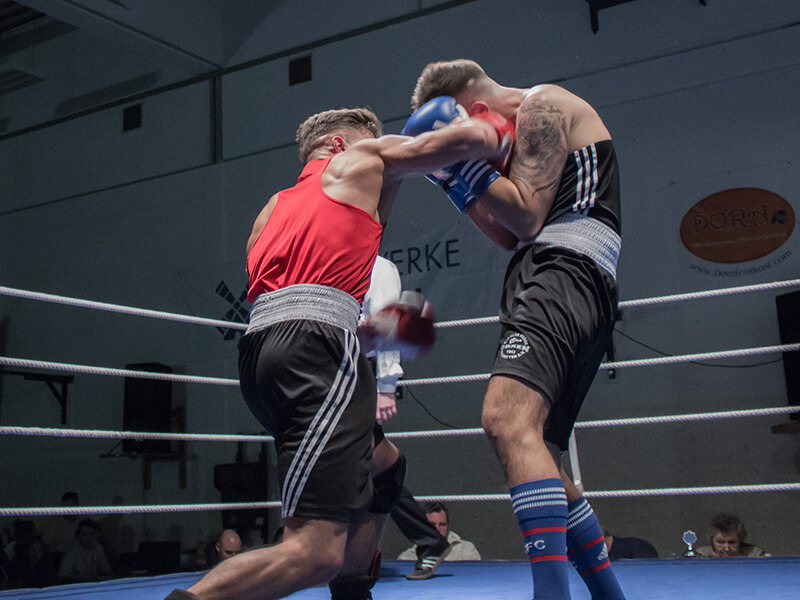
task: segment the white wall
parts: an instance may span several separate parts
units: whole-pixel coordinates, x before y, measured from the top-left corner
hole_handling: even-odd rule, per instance
[[[476,1],[416,19],[403,20],[419,3],[360,3],[360,10],[337,12],[329,2],[280,3],[235,55],[229,67],[396,17],[392,24],[313,48],[313,81],[289,88],[286,56],[222,74],[222,161],[212,163],[211,86],[206,80],[143,98],[143,129],[121,133],[122,105],[16,136],[0,137],[0,275],[5,286],[221,319],[231,306],[214,291],[222,280],[237,296],[245,284],[243,246],[255,215],[271,193],[292,184],[299,171],[293,141],[297,124],[314,111],[350,105],[370,105],[385,121],[386,131],[398,131],[409,113],[409,98],[418,72],[429,60],[473,56],[500,82],[520,86],[554,80],[595,104],[613,134],[622,169],[623,247],[619,278],[622,300],[796,278],[800,251],[797,232],[774,254],[741,266],[761,269],[751,275],[695,258],[681,245],[677,227],[688,208],[712,192],[734,187],[765,187],[798,206],[798,130],[800,5],[791,0],[763,4],[739,0],[705,6],[686,0],[630,3],[600,12],[600,32],[591,34],[586,2],[533,3]],[[578,431],[583,477],[588,490],[784,482],[797,480],[800,457],[797,437],[769,433],[778,417]],[[236,377],[236,346],[215,329],[0,297],[0,319],[8,320],[7,356],[114,367],[136,362],[163,361],[179,372],[228,378]],[[214,464],[234,461],[235,444],[191,443],[187,490],[178,489],[176,463],[155,463],[152,492],[142,491],[140,459],[98,459],[114,442],[1,436],[2,468],[14,485],[4,487],[4,506],[54,506],[63,491],[74,488],[87,506],[108,504],[115,493],[132,503],[218,502],[211,475]],[[508,253],[494,248],[426,180],[405,183],[381,249],[398,262],[406,288],[421,288],[443,320],[494,315]],[[615,379],[601,371],[586,402],[580,420],[786,405],[783,372],[775,354],[707,363],[616,370]],[[614,341],[617,361],[656,355],[621,333],[667,354],[680,354],[778,344],[774,291],[625,310]],[[776,554],[799,554],[800,525],[790,518],[796,492],[599,500],[593,503],[604,524],[619,535],[651,539],[663,557],[682,551],[681,534],[687,528],[700,532],[716,509],[737,510],[757,543]],[[410,463],[409,486],[417,494],[501,493],[506,485],[483,437],[401,441]],[[119,62],[120,73],[97,75],[98,44],[78,30],[41,51],[69,73],[60,89],[32,87],[0,98],[0,118],[10,118],[11,131],[55,119],[55,105],[75,95],[74,81],[95,82],[97,89],[152,69],[141,61]],[[386,427],[393,431],[440,428],[415,399],[440,420],[456,427],[478,427],[484,382],[406,388],[399,416]],[[408,378],[488,372],[497,335],[493,325],[441,331],[436,349],[427,357],[406,365]],[[476,543],[486,558],[521,558],[514,516],[504,503],[452,503],[454,530]],[[189,432],[260,432],[234,387],[185,385],[175,391],[187,407]],[[122,429],[123,382],[118,378],[77,374],[69,392],[68,428]],[[45,384],[4,377],[0,424],[59,427],[57,404]],[[218,513],[127,518],[141,538],[164,539],[177,523],[187,547],[219,527]],[[393,528],[385,541],[387,557],[408,545]],[[113,57],[119,49],[104,41]]]

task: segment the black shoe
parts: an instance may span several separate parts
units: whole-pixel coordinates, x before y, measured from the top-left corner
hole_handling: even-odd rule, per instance
[[[455,545],[460,542],[456,541],[451,544],[438,556],[429,556],[417,561],[415,565],[415,569],[410,573],[405,576],[409,580],[423,580],[431,578],[438,567],[450,552]]]
[[[197,596],[185,590],[175,589],[163,600],[199,600]]]

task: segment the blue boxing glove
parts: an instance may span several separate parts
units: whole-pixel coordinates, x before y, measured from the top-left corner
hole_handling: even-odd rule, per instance
[[[502,175],[485,159],[478,160],[472,160],[463,162],[448,168],[452,173],[456,181],[472,195],[476,199],[480,198],[490,185]]]
[[[501,176],[486,160],[473,160],[457,163],[425,177],[442,188],[460,212],[464,213],[469,205],[483,194],[492,182]],[[413,113],[400,134],[414,136],[443,127],[458,118],[465,118],[469,116],[465,109],[449,96],[439,96],[425,103]]]
[[[467,111],[450,96],[441,96],[432,99],[421,106],[411,115],[401,133],[402,135],[415,136],[425,132],[432,131],[445,126],[457,118],[464,118],[468,117]]]
[[[458,165],[442,170],[449,175],[446,179],[440,179],[431,174],[426,176],[427,179],[440,186],[445,192],[452,202],[460,212],[465,213],[467,208],[473,201],[477,200],[476,196],[472,194],[470,190],[466,184],[458,179],[452,172]]]

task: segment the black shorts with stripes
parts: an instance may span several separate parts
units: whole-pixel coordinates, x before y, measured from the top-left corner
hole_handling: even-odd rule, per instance
[[[370,464],[376,406],[376,386],[368,361],[361,353],[354,332],[319,321],[294,319],[271,324],[242,336],[239,346],[239,366],[241,390],[250,409],[266,430],[274,436],[282,485],[282,515],[348,523],[352,512],[366,508],[373,497]]]
[[[565,248],[530,245],[518,251],[512,259],[507,270],[500,310],[501,333],[492,374],[510,376],[522,381],[542,394],[551,405],[544,429],[544,439],[565,450],[579,410],[595,376],[612,334],[617,310],[617,285],[611,274],[586,256]]]

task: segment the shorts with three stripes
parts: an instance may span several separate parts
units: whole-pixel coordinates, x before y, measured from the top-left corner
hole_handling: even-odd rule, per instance
[[[369,507],[373,494],[370,464],[376,406],[375,380],[367,359],[360,353],[355,334],[345,329],[315,320],[289,320],[272,324],[243,336],[239,346],[239,366],[241,390],[250,409],[258,420],[275,439],[279,475],[282,482],[282,515],[347,523],[353,512]]]

